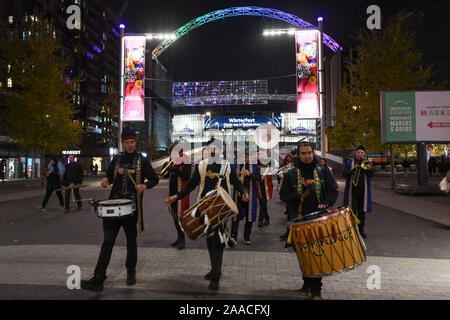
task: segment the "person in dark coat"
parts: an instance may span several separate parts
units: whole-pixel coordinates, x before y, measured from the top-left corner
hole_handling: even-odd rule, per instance
[[[144,190],[151,188],[157,185],[159,181],[158,177],[153,168],[149,159],[136,152],[137,137],[133,129],[129,128],[124,128],[122,135],[122,142],[124,151],[114,157],[106,171],[107,177],[102,180],[101,186],[105,188],[110,184],[113,184],[109,199],[131,199],[135,204],[136,209],[134,214],[118,218],[103,218],[103,227],[104,239],[96,267],[94,272],[94,276],[90,279],[81,281],[81,288],[93,291],[102,291],[104,282],[106,279],[106,271],[109,264],[116,238],[122,226],[126,234],[127,248],[126,266],[127,270],[127,285],[134,285],[136,281],[137,245],[137,235],[144,230],[142,198]]]
[[[298,148],[299,156],[295,158],[296,168],[289,170],[283,180],[280,192],[280,196],[281,200],[287,203],[288,221],[292,221],[299,216],[304,216],[313,212],[332,207],[336,201],[338,194],[337,186],[329,170],[322,170],[314,156],[313,146],[305,142],[301,142]],[[321,299],[322,277],[308,277],[303,275],[304,286],[299,290],[299,294],[306,296],[310,294],[313,299]]]
[[[63,180],[63,185],[66,187],[70,187],[71,184],[74,184],[75,186],[79,186],[82,184],[83,176],[83,170],[82,165],[75,161],[74,155],[69,155],[69,163],[66,167]],[[74,195],[77,200],[77,210],[81,210],[82,206],[81,197],[79,192],[79,188],[69,189],[65,190],[65,208],[64,213],[70,213],[70,201],[71,191],[73,190]]]
[[[44,212],[46,205],[53,191],[55,191],[59,201],[60,207],[64,209],[64,202],[61,190],[61,182],[60,169],[58,165],[58,161],[56,157],[52,157],[48,166],[48,172],[46,178],[47,179],[46,192],[42,203],[39,209]]]
[[[260,174],[260,170],[257,164],[249,164],[249,153],[245,152],[245,164],[236,164],[233,168],[236,172],[236,174],[246,190],[249,192],[249,201],[243,201],[241,197],[237,197],[237,205],[239,212],[237,216],[233,219],[231,231],[231,236],[229,244],[231,248],[237,243],[239,226],[240,220],[245,220],[244,235],[244,243],[248,245],[252,244],[250,237],[253,224],[257,218],[258,201],[257,200],[257,185],[261,182],[262,178]]]
[[[169,167],[169,196],[174,195],[182,190],[187,184],[191,175],[191,166],[189,157],[183,153],[181,149],[176,160],[171,158],[170,157],[169,162],[173,160],[174,164]],[[179,223],[179,219],[188,208],[190,203],[189,195],[180,200],[171,204],[171,212],[172,210],[174,224],[177,231],[177,240],[171,244],[181,250],[185,248],[185,235]],[[173,148],[175,145],[170,148],[170,154]]]
[[[366,150],[364,146],[360,145],[356,150],[354,159],[347,160],[345,167],[344,165],[343,175],[346,180],[344,195],[344,206],[350,205],[352,209],[360,221],[358,225],[358,230],[363,238],[367,238],[364,228],[365,226],[365,222],[366,212],[371,212],[372,204],[371,183],[371,179],[374,175],[374,169],[373,167],[367,170],[359,168],[362,162],[366,157]],[[359,179],[357,173],[359,170]]]

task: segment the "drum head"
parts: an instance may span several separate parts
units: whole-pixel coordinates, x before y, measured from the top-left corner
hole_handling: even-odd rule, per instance
[[[110,199],[108,200],[101,201],[97,204],[104,206],[112,206],[123,205],[132,203],[133,202],[129,199]]]
[[[222,198],[232,212],[236,214],[238,213],[238,209],[235,203],[229,194],[223,188],[219,186],[219,192]]]
[[[333,218],[337,216],[345,214],[345,209],[341,208],[340,209],[336,209],[330,213],[323,213],[322,216],[312,219],[304,220],[303,217],[299,217],[287,223],[290,225],[297,225],[295,226],[310,224]],[[317,214],[321,213],[317,210]],[[312,213],[311,216],[315,216]]]

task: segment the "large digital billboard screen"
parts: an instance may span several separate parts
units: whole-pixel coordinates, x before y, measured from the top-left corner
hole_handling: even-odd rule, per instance
[[[145,121],[144,104],[144,98],[145,58],[145,52],[146,38],[142,36],[127,36],[123,38],[124,44],[123,48],[124,52],[124,79],[123,83],[124,87],[124,97],[122,115],[121,114],[122,121]]]
[[[295,33],[296,51],[296,64],[297,68],[296,72],[297,78],[297,119],[313,119],[320,118],[320,114],[318,88],[318,30],[302,30]]]

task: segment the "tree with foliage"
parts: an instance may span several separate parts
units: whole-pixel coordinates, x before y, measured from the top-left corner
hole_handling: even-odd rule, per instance
[[[344,83],[336,103],[337,114],[335,127],[327,129],[328,138],[331,144],[331,149],[354,149],[357,145],[362,144],[372,151],[385,151],[390,147],[381,144],[380,91],[422,90],[436,88],[432,81],[432,66],[423,67],[421,63],[422,55],[415,46],[413,26],[420,19],[420,14],[401,11],[389,19],[384,27],[378,30],[361,29],[356,38],[358,44],[353,56],[346,60],[346,66],[349,76]]]
[[[68,60],[62,56],[62,48],[55,37],[53,25],[43,16],[35,12],[32,20],[28,22],[19,22],[12,27],[4,23],[0,27],[0,63],[13,87],[3,86],[0,93],[3,97],[4,124],[11,136],[25,152],[36,152],[42,155],[49,154],[60,154],[62,150],[76,147],[79,142],[79,138],[81,131],[80,125],[73,118],[75,110],[70,101],[71,93],[70,81],[65,72],[68,68]]]

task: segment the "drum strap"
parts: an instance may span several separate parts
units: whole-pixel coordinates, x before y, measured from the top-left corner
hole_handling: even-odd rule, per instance
[[[322,184],[318,174],[317,169],[314,169],[314,178],[316,190],[316,194],[318,202],[321,203],[322,193]],[[303,189],[301,173],[300,169],[297,169],[297,190],[298,194],[303,194]],[[298,212],[300,216],[302,212],[302,207],[303,201],[301,201],[299,205]]]
[[[203,192],[205,181],[206,174],[206,170],[208,165],[208,161],[209,160],[205,159],[198,165],[200,166],[200,164],[202,165],[201,170],[201,177],[200,188],[198,191],[198,201],[200,201],[202,192]],[[200,168],[199,169],[200,171]]]
[[[138,229],[140,233],[144,230],[142,223],[142,195],[141,193],[137,192],[137,201],[138,221]],[[141,157],[138,157],[137,161],[136,170],[136,181],[137,185],[141,184]]]

